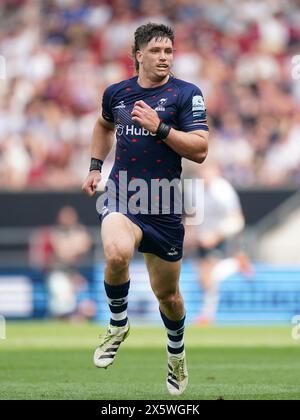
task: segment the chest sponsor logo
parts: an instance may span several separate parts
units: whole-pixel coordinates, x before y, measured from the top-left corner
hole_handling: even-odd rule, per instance
[[[148,135],[155,137],[156,135],[157,134],[153,133],[146,129],[142,127],[136,127],[133,123],[131,126],[127,125],[125,126],[121,124],[116,124],[116,132],[118,136],[122,136],[123,134],[127,135],[136,136],[150,136]]]

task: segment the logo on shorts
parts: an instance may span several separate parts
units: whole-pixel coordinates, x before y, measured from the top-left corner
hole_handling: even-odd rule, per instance
[[[178,255],[178,250],[177,252],[175,247],[170,248],[172,249],[166,254],[169,256],[174,256]]]
[[[155,111],[165,111],[165,106],[166,104],[168,99],[166,98],[161,98],[157,103],[157,108],[156,106]]]

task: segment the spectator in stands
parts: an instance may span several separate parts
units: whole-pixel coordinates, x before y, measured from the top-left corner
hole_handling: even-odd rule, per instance
[[[92,243],[91,238],[84,226],[79,223],[77,213],[73,207],[66,206],[59,210],[57,218],[57,223],[51,227],[41,229],[34,234],[31,241],[30,254],[32,264],[47,273],[47,282],[49,297],[49,311],[52,316],[59,318],[64,318],[79,319],[92,318],[95,314],[95,305],[89,297],[88,288],[88,282],[80,272],[80,263],[84,257],[90,250]]]
[[[177,35],[177,58],[174,64],[174,73],[179,77],[186,78],[203,87],[211,128],[211,151],[218,162],[222,173],[234,185],[245,187],[256,185],[277,186],[289,183],[299,183],[300,171],[299,142],[295,140],[299,131],[300,97],[299,81],[292,78],[291,58],[300,53],[300,23],[299,0],[282,1],[240,0],[238,8],[235,1],[225,2],[215,0],[207,2],[174,0],[152,1],[150,9],[147,0],[105,0],[46,0],[39,2],[32,0],[2,0],[0,14],[0,55],[5,56],[7,67],[7,80],[0,80],[0,188],[9,190],[40,189],[66,189],[79,188],[85,176],[81,169],[88,165],[89,140],[93,122],[99,112],[99,99],[106,86],[133,75],[134,67],[127,53],[133,29],[146,20],[169,22],[175,27]]]

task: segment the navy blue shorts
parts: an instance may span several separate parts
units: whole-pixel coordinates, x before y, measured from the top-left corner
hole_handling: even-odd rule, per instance
[[[183,250],[183,244],[185,229],[181,220],[178,216],[164,215],[138,214],[136,215],[130,214],[123,214],[130,219],[134,223],[141,228],[143,235],[138,251],[142,253],[150,253],[155,255],[166,261],[174,262],[179,260],[182,258]],[[100,214],[100,220],[103,220],[110,212],[106,209],[103,216]]]

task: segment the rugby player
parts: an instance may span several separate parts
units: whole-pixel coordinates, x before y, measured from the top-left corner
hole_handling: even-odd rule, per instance
[[[114,195],[115,200],[108,200],[108,204],[104,206],[101,216],[101,235],[106,263],[104,284],[111,315],[110,324],[94,354],[94,362],[97,367],[105,368],[112,364],[120,345],[128,335],[130,327],[127,316],[128,291],[130,283],[128,268],[136,247],[143,254],[149,275],[152,289],[159,303],[160,314],[167,331],[168,341],[167,345],[168,371],[166,383],[169,394],[179,395],[186,389],[188,378],[184,341],[185,308],[179,287],[184,231],[181,215],[176,213],[170,204],[168,214],[160,203],[155,203],[155,211],[151,212],[153,201],[160,198],[151,196],[151,203],[140,212],[130,211],[129,201],[134,196],[134,192],[123,191],[119,181],[122,174],[126,173],[128,183],[133,180],[142,179],[150,189],[155,181],[180,179],[181,171],[181,161],[183,157],[200,164],[205,160],[208,148],[208,129],[203,95],[198,87],[185,81],[177,79],[171,74],[174,48],[174,33],[172,29],[162,24],[147,23],[136,29],[134,36],[133,54],[137,76],[109,86],[103,94],[102,113],[96,123],[92,138],[91,162],[89,174],[82,187],[86,195],[93,196],[101,176],[102,165],[113,145],[111,132],[115,131],[117,140],[114,165],[107,181],[114,182],[116,189],[114,194],[107,193],[110,198]]]

